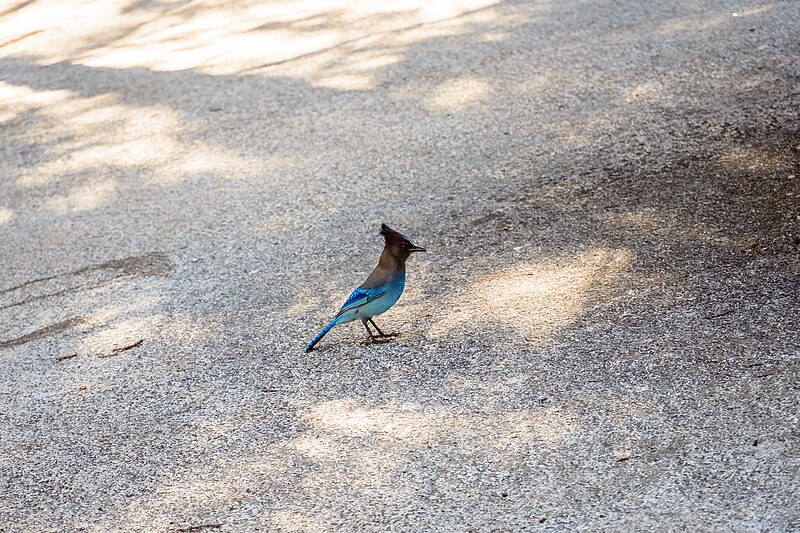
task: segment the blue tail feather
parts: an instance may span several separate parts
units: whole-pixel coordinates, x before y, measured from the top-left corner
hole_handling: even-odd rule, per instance
[[[308,345],[305,349],[306,352],[308,352],[313,349],[313,348],[332,327],[336,325],[337,321],[334,320],[328,324],[323,330],[319,332],[316,336]]]

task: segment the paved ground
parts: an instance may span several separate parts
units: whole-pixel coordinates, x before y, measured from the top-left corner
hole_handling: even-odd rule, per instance
[[[800,193],[800,5],[796,2],[694,1],[379,2],[122,0],[57,2],[5,0],[0,12],[0,531],[33,531],[230,531],[796,531],[800,528],[799,295]],[[380,222],[399,228],[430,251],[411,262],[408,293],[378,324],[403,335],[390,345],[366,345],[360,324],[335,328],[310,355],[301,349],[373,267],[381,246]]]

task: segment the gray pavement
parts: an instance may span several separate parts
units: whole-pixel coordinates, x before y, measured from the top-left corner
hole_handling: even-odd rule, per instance
[[[800,531],[800,262],[800,4],[794,2],[709,1],[363,2],[159,1],[57,2],[10,1],[0,8],[0,531]],[[369,345],[359,323],[335,328],[311,354],[302,349],[373,267],[381,247],[380,222],[396,227],[429,251],[410,262],[406,295],[377,324],[402,335],[389,344]]]

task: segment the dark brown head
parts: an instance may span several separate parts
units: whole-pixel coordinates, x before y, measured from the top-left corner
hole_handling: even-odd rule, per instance
[[[427,251],[423,248],[415,245],[404,235],[390,228],[386,224],[382,224],[380,234],[384,236],[385,240],[385,247],[395,258],[405,260],[414,252],[422,252]]]

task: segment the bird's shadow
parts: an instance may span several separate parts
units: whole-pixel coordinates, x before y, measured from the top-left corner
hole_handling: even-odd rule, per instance
[[[362,346],[368,346],[378,344],[387,344],[393,341],[393,340],[402,336],[402,334],[398,332],[387,334],[383,336],[377,337],[372,337],[361,340],[358,344]]]
[[[387,344],[404,335],[401,333],[397,332],[395,333],[386,334],[382,337],[364,338],[358,341],[349,342],[345,342],[339,345],[331,345],[315,347],[311,352],[323,352],[340,348],[345,348],[349,346],[367,346]]]

